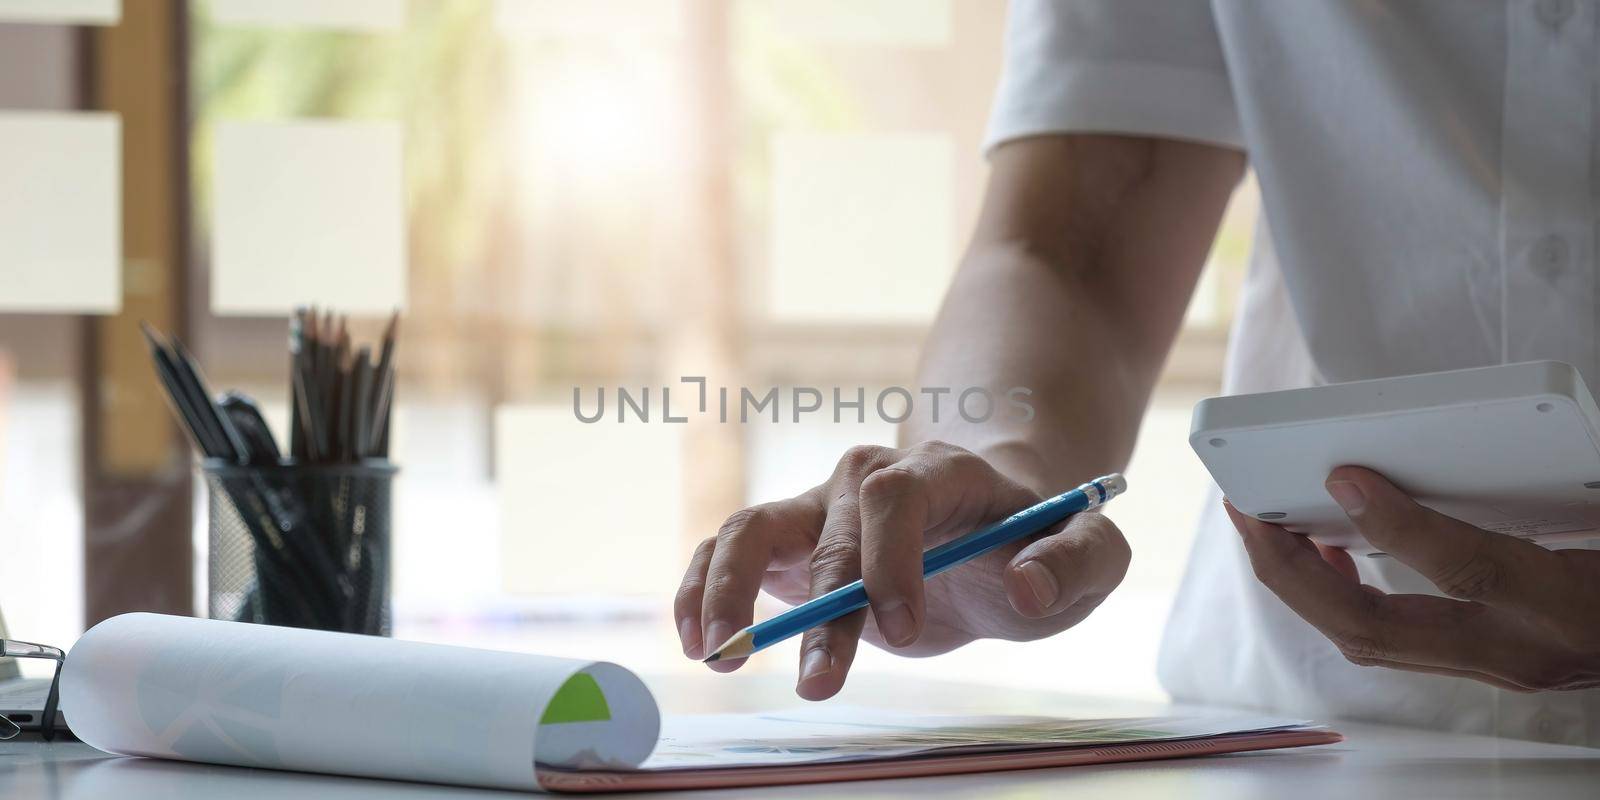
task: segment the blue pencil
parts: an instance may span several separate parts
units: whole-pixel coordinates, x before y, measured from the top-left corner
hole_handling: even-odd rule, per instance
[[[1115,472],[1016,513],[999,522],[925,551],[923,558],[923,574],[925,580],[1021,538],[1039,533],[1063,521],[1073,514],[1099,506],[1126,490],[1126,480]],[[707,662],[745,657],[808,630],[868,606],[869,600],[862,580],[856,581],[801,604],[768,620],[749,626],[731,637],[703,660]]]

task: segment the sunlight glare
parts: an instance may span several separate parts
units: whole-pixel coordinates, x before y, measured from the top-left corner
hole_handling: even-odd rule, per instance
[[[526,67],[518,78],[520,138],[517,146],[527,167],[541,176],[559,175],[563,183],[586,187],[635,185],[669,171],[682,145],[682,93],[670,58],[633,49],[629,53],[613,52],[582,57],[569,53],[552,64],[548,59]]]

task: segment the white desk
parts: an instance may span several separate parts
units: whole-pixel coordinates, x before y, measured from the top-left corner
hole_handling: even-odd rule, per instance
[[[1192,759],[959,776],[726,791],[715,796],[882,798],[899,797],[1051,797],[1070,791],[1075,797],[1154,798],[1275,798],[1349,800],[1362,797],[1539,798],[1545,800],[1600,797],[1600,750],[1446,734],[1336,721],[1332,725],[1348,738],[1338,745]],[[77,742],[42,743],[35,737],[0,743],[0,798],[7,800],[212,800],[264,800],[272,798],[350,800],[511,797],[512,793],[105,756]],[[847,703],[957,713],[1034,713],[1079,716],[1109,716],[1159,713],[1160,707],[975,687],[893,680],[868,676],[847,687]],[[750,710],[795,704],[788,682],[709,676],[649,681],[668,712]]]

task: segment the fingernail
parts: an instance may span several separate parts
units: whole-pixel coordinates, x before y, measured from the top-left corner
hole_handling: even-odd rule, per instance
[[[891,605],[887,605],[875,612],[875,616],[879,630],[889,644],[897,646],[909,643],[915,635],[913,618],[909,607],[902,603],[895,602]]]
[[[825,648],[818,648],[807,653],[802,662],[800,681],[803,683],[830,672],[832,668],[832,659],[830,651]]]
[[[1325,488],[1329,494],[1348,515],[1354,516],[1359,514],[1365,509],[1366,499],[1359,486],[1352,482],[1346,481],[1331,481],[1326,483]]]
[[[716,621],[707,626],[707,634],[703,642],[703,646],[708,653],[725,644],[733,632],[732,626],[726,622]]]
[[[685,656],[692,659],[702,658],[702,644],[699,626],[693,618],[684,618],[679,625],[680,638]]]
[[[1053,605],[1059,596],[1059,587],[1057,581],[1051,572],[1039,560],[1030,560],[1025,562],[1019,567],[1019,571],[1034,597],[1040,609],[1047,609]]]

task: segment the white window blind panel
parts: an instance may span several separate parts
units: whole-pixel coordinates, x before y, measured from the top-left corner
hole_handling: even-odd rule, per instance
[[[682,0],[586,0],[582,2],[567,0],[496,0],[494,7],[494,26],[502,35],[518,38],[596,38],[649,37],[670,38],[682,35],[684,25]]]
[[[951,38],[951,0],[764,0],[770,4],[775,29],[785,36],[831,44],[890,46],[945,46]]]
[[[932,320],[954,267],[954,146],[948,133],[781,133],[773,139],[770,234],[770,271],[767,282],[768,308],[774,319],[787,322],[919,323]]]
[[[403,27],[405,20],[405,0],[209,0],[210,19],[216,24],[233,26],[282,27],[315,27],[365,31],[393,31]]]
[[[0,244],[0,311],[55,313],[115,313],[121,307],[120,120],[115,114],[63,112],[0,112]]]
[[[220,315],[282,315],[301,304],[316,303],[354,314],[379,315],[406,306],[406,251],[401,128],[393,122],[294,121],[219,123],[216,134],[211,308]]]
[[[0,22],[14,22],[99,25],[114,25],[119,22],[121,13],[121,0],[0,0]]]
[[[578,421],[570,404],[499,407],[495,421],[496,465],[502,520],[501,569],[505,590],[519,594],[669,594],[675,587],[684,554],[680,542],[682,491],[680,444],[683,425],[660,422],[660,387],[651,387],[651,423],[640,423],[630,410],[627,423],[616,423],[616,398],[612,387],[606,387],[606,417],[593,424]],[[584,388],[585,414],[594,412],[595,389]]]

